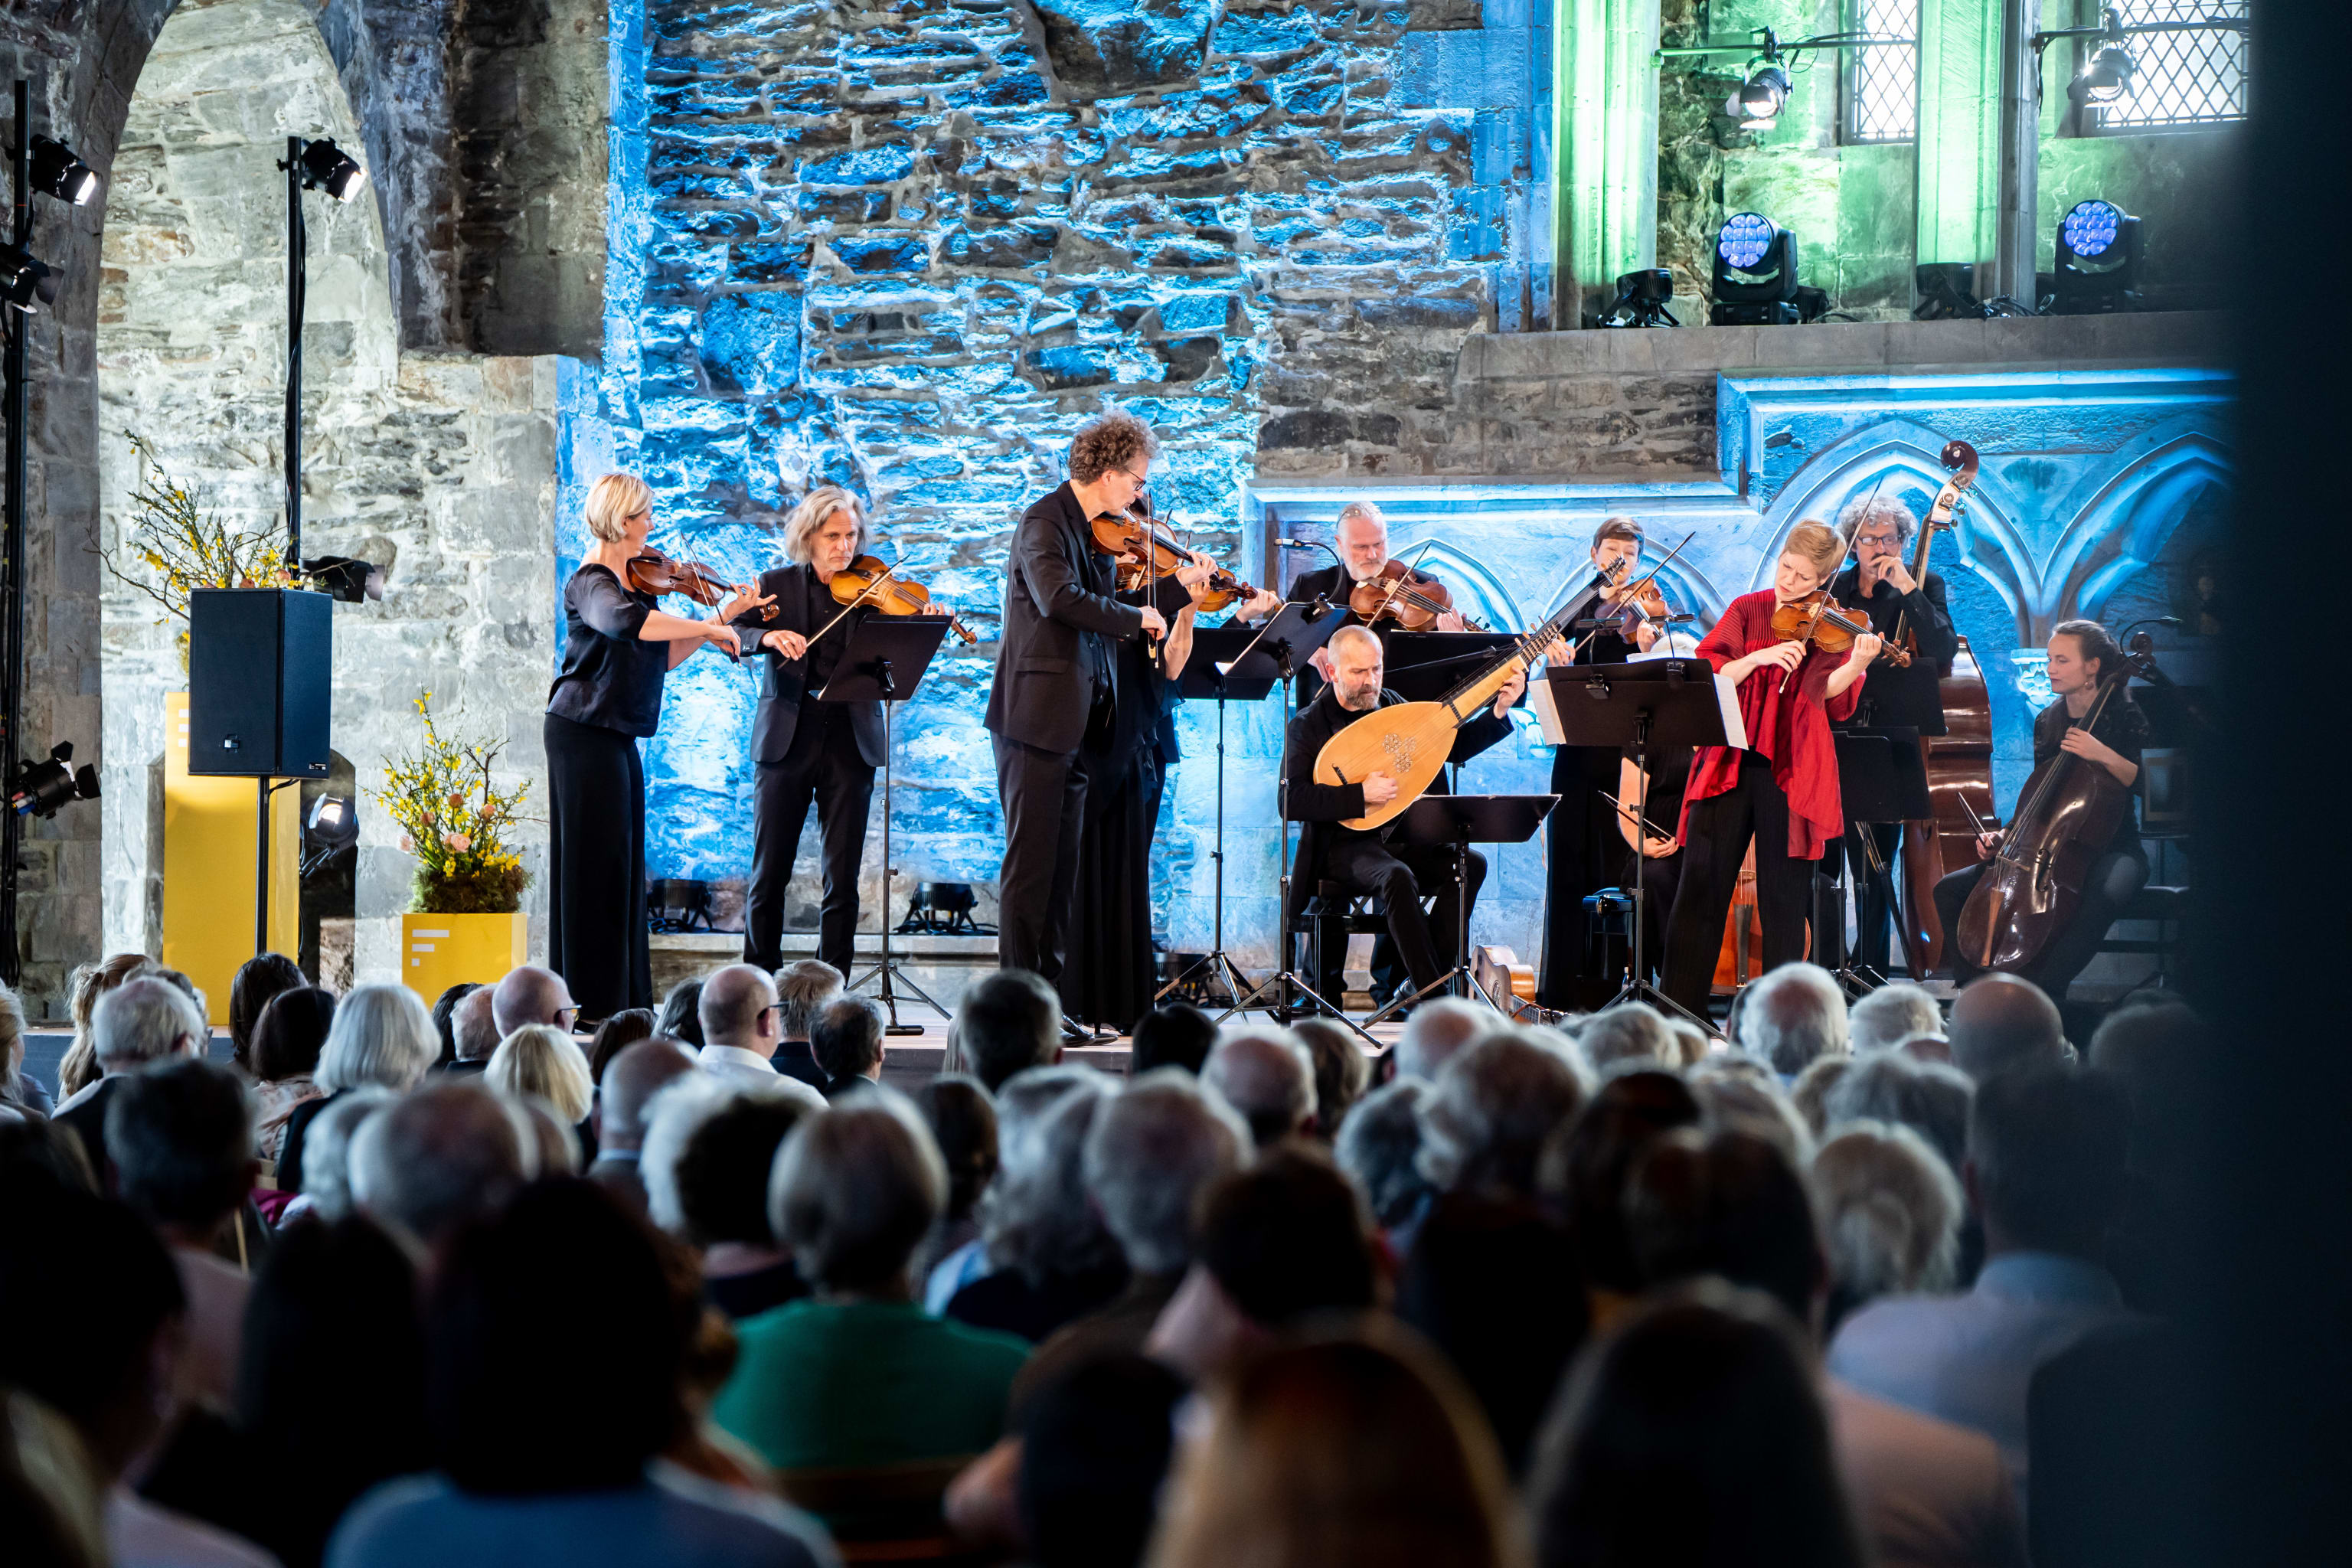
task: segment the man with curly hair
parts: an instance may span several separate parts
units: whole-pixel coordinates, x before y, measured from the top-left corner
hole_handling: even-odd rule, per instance
[[[1112,558],[1096,548],[1087,524],[1096,515],[1127,510],[1143,494],[1157,443],[1148,426],[1127,414],[1110,414],[1081,428],[1071,447],[1068,480],[1028,509],[1016,529],[1007,563],[999,658],[984,718],[992,741],[1007,840],[1000,874],[1000,965],[1031,971],[1053,983],[1061,970],[1078,863],[1079,830],[1089,775],[1084,743],[1090,731],[1108,729],[1118,698],[1113,640],[1162,635],[1191,597],[1173,577],[1160,580],[1150,603],[1129,603],[1116,595]]]

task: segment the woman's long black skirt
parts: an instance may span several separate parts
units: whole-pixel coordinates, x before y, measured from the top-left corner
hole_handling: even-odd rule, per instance
[[[646,914],[644,768],[635,739],[619,731],[547,714],[542,727],[552,804],[550,867],[550,966],[562,976],[584,1020],[600,1020],[624,1009],[653,1006]]]

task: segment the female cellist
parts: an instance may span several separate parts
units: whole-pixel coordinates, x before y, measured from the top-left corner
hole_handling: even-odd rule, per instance
[[[2059,624],[2047,643],[2048,679],[2056,700],[2037,715],[2032,731],[2036,777],[2063,752],[2103,769],[2128,792],[2117,826],[2090,863],[2077,911],[2033,963],[2017,972],[2062,1003],[2073,980],[2095,955],[2110,925],[2147,880],[2148,868],[2140,837],[2136,798],[2140,787],[2140,762],[2148,730],[2144,712],[2120,687],[2099,702],[2102,682],[2127,680],[2122,651],[2099,622],[2077,619]],[[1934,898],[1948,935],[1957,935],[1962,912],[2002,837],[1995,831],[1979,837],[1979,864],[1947,875],[1935,886]],[[1953,977],[1964,981],[1978,973],[1955,939],[1947,943]],[[2095,717],[2086,728],[2081,721],[2096,709]]]
[[[1846,553],[1843,537],[1823,523],[1809,521],[1795,526],[1781,548],[1772,589],[1738,596],[1698,647],[1718,673],[1736,684],[1748,747],[1700,747],[1691,768],[1681,826],[1685,864],[1667,933],[1663,992],[1694,1015],[1704,1018],[1726,921],[1751,838],[1756,848],[1758,906],[1764,970],[1804,957],[1807,906],[1814,863],[1844,829],[1831,721],[1851,716],[1881,639],[1865,630],[1855,634],[1843,658],[1820,649],[1809,636],[1782,641],[1773,626],[1775,612],[1801,605],[1822,590]]]

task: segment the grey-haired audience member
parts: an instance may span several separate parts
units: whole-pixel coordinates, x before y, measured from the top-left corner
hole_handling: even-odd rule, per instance
[[[353,1140],[351,1152],[352,1191],[356,1206],[390,1230],[427,1249],[435,1248],[466,1222],[493,1212],[539,1168],[537,1137],[528,1148],[514,1110],[478,1084],[457,1079],[421,1089],[367,1121]]]
[[[1688,1087],[1701,1107],[1703,1124],[1708,1131],[1732,1130],[1747,1131],[1771,1142],[1796,1169],[1801,1171],[1810,1159],[1814,1141],[1801,1115],[1777,1083],[1711,1063],[1687,1075]]]
[[[1887,1051],[1857,1060],[1833,1089],[1824,1104],[1831,1131],[1848,1121],[1874,1121],[1905,1126],[1918,1133],[1957,1175],[1966,1157],[1968,1120],[1974,1089],[1967,1076],[1948,1064],[1917,1061],[1902,1051]]]
[[[1353,1107],[1341,1125],[1333,1151],[1336,1162],[1365,1195],[1374,1221],[1386,1231],[1407,1225],[1418,1215],[1434,1190],[1418,1167],[1422,1139],[1419,1112],[1433,1090],[1426,1080],[1403,1077],[1374,1090]]]
[[[1953,1064],[1979,1086],[1999,1072],[2063,1066],[2071,1057],[2059,1009],[2039,987],[2016,976],[1997,973],[1982,975],[1963,988],[1954,1005],[1948,1028]]]
[[[57,1107],[54,1119],[78,1135],[103,1191],[113,1185],[105,1131],[109,1102],[120,1091],[124,1077],[174,1055],[202,1055],[210,1037],[202,1013],[180,988],[163,977],[146,973],[126,981],[99,997],[90,1016],[90,1031],[100,1078]]]
[[[1575,1039],[1593,1071],[1605,1073],[1624,1064],[1675,1069],[1683,1065],[1681,1044],[1664,1015],[1645,1004],[1635,1002],[1609,1007],[1589,1016],[1578,1026]]]
[[[1040,977],[1024,970],[999,970],[968,985],[958,1003],[953,1034],[961,1058],[961,1069],[971,1073],[993,1093],[1015,1074],[1051,1065],[1059,1060],[1061,1012],[1057,994]]]
[[[1422,1140],[1417,1162],[1422,1174],[1439,1191],[1468,1193],[1502,1199],[1534,1198],[1538,1163],[1551,1134],[1578,1112],[1585,1099],[1585,1086],[1564,1055],[1505,1034],[1484,1038],[1448,1059],[1418,1109]]]
[[[947,1177],[936,1147],[919,1118],[895,1095],[882,1094],[803,1119],[788,1135],[774,1162],[768,1194],[770,1227],[781,1245],[792,1252],[803,1277],[822,1290],[903,1300],[912,1252],[930,1227],[944,1201]]]
[[[598,1156],[585,1174],[624,1199],[635,1213],[646,1213],[647,1199],[641,1165],[648,1110],[656,1099],[680,1079],[698,1071],[695,1056],[675,1040],[655,1036],[625,1047],[611,1060],[598,1090],[593,1117]]]
[[[1959,1229],[1966,1204],[1956,1176],[1927,1142],[1907,1126],[1865,1121],[1843,1122],[1817,1152],[1808,1173],[1829,1257],[1832,1279],[1831,1329],[1853,1309],[1878,1296],[1948,1291],[1956,1281]]]
[[[1789,1098],[1816,1143],[1824,1135],[1828,1126],[1827,1100],[1854,1064],[1855,1058],[1845,1055],[1818,1057],[1790,1086]]]
[[[1208,1184],[1242,1166],[1253,1152],[1247,1127],[1234,1110],[1180,1069],[1163,1068],[1137,1079],[1097,1108],[1083,1149],[1083,1182],[1129,1266],[1138,1275],[1179,1276],[1192,1258],[1192,1221],[1196,1197]]]
[[[1898,982],[1878,987],[1854,1002],[1848,1011],[1849,1037],[1852,1051],[1858,1056],[1893,1049],[1919,1036],[1941,1036],[1945,1030],[1941,1010],[1934,996],[1918,984]]]
[[[779,1005],[779,1021],[783,1041],[808,1042],[815,1020],[827,1005],[843,994],[845,979],[841,973],[821,960],[794,960],[775,972],[774,982]]]
[[[1433,1079],[1448,1058],[1499,1026],[1498,1016],[1491,1009],[1477,1006],[1462,998],[1440,997],[1418,1006],[1409,1016],[1394,1047],[1395,1077]]]
[[[451,1014],[452,1035],[457,1067],[460,1071],[483,1071],[502,1038],[495,1016],[496,991],[493,987],[481,986],[458,1000]]]
[[[373,1085],[341,1093],[310,1123],[302,1195],[321,1221],[331,1223],[346,1218],[352,1211],[351,1145],[360,1129],[371,1117],[395,1102],[398,1097],[386,1088]]]
[[[1307,1047],[1287,1031],[1263,1026],[1225,1032],[1212,1049],[1200,1075],[1202,1085],[1223,1098],[1247,1122],[1257,1147],[1264,1148],[1311,1127],[1316,1114],[1314,1065]]]
[[[1359,1042],[1359,1036],[1329,1019],[1311,1017],[1298,1020],[1291,1026],[1291,1033],[1307,1050],[1312,1062],[1316,1109],[1313,1128],[1316,1137],[1327,1142],[1334,1136],[1350,1107],[1362,1096],[1370,1081],[1370,1065]]]
[[[1017,1272],[1032,1284],[1099,1268],[1118,1258],[1118,1250],[1087,1187],[1082,1154],[1094,1115],[1115,1088],[1115,1081],[1087,1068],[1056,1068],[1033,1070],[1008,1083],[999,1099],[1000,1164],[997,1177],[981,1204],[982,1232],[988,1258],[996,1273]]]
[[[402,1093],[421,1082],[437,1056],[438,1039],[423,999],[404,984],[361,984],[338,1003],[313,1081],[330,1094],[373,1083]]]
[[[1801,962],[1784,964],[1755,982],[1740,1026],[1740,1045],[1746,1052],[1769,1063],[1776,1073],[1792,1079],[1820,1056],[1845,1053],[1849,1040],[1845,998],[1834,978],[1818,965]]]

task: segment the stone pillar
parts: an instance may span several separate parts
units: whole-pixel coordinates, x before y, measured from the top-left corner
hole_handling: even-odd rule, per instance
[[[2038,174],[2042,111],[2038,63],[2031,39],[2041,25],[2041,0],[2001,0],[2001,65],[1997,245],[1992,290],[2032,307],[2036,301],[2036,232],[2038,221]]]
[[[1993,0],[1922,0],[1917,26],[1918,42],[1915,258],[1918,263],[1985,263],[1992,258],[1998,242],[2004,8]]]
[[[1654,265],[1657,197],[1658,75],[1653,54],[1659,43],[1659,0],[1560,0],[1555,31],[1558,53],[1555,78],[1559,276],[1562,279],[1558,318],[1565,326],[1580,323],[1585,310],[1603,309],[1612,295],[1614,279],[1627,270]]]

